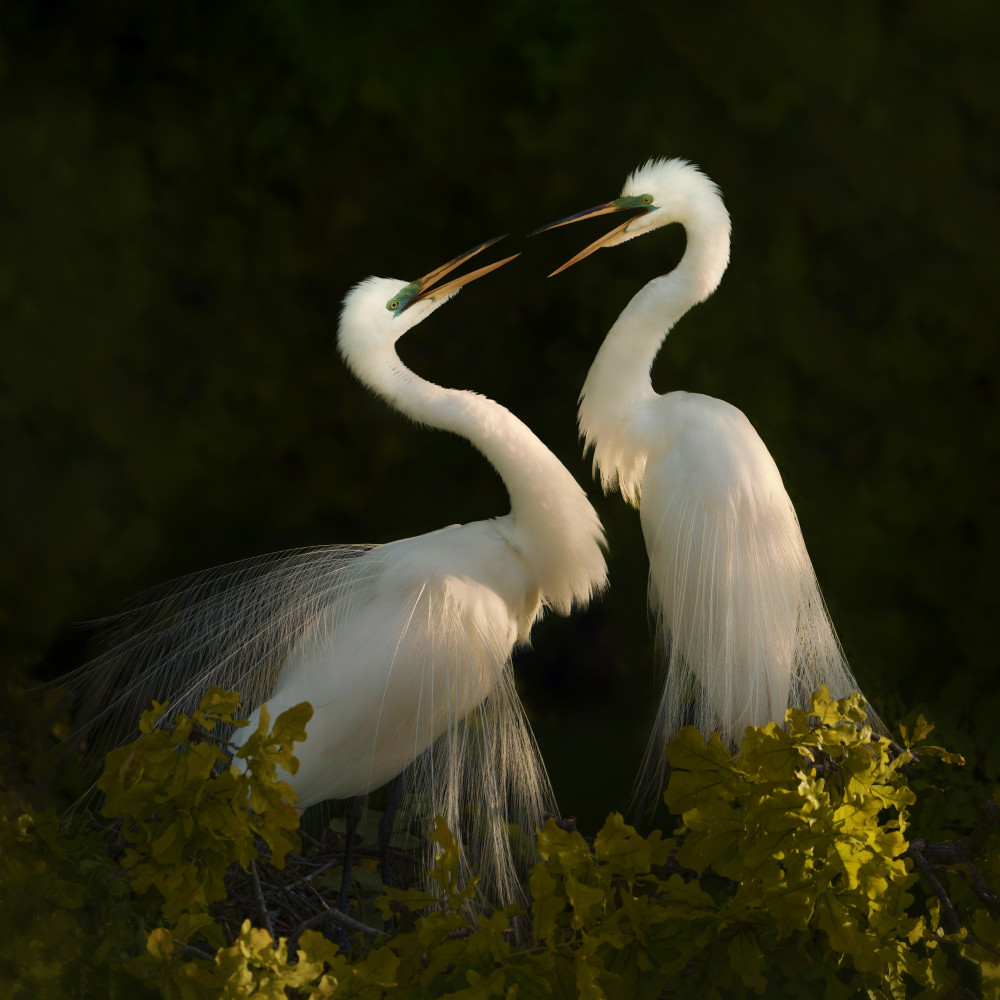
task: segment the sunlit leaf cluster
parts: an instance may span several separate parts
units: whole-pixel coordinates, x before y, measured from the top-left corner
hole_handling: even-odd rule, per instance
[[[312,708],[305,703],[280,715],[270,733],[267,709],[262,707],[258,729],[236,753],[237,767],[219,741],[209,738],[219,723],[230,723],[240,700],[236,694],[214,689],[203,698],[200,709],[167,728],[156,728],[155,722],[165,706],[157,705],[143,714],[140,724],[143,739],[110,752],[98,787],[104,794],[103,814],[122,818],[120,833],[127,846],[121,861],[137,894],[156,887],[163,900],[162,915],[167,922],[178,926],[185,940],[197,929],[219,946],[224,938],[205,911],[210,903],[226,898],[225,873],[233,862],[247,869],[257,857],[256,836],[270,847],[272,865],[281,869],[286,851],[299,848],[297,812],[291,787],[277,778],[277,765],[294,774],[298,763],[291,753],[292,742],[303,739]]]
[[[33,814],[10,797],[0,831],[0,873],[5,897],[0,912],[0,969],[16,984],[13,997],[64,997],[69,982],[84,996],[377,998],[723,998],[745,996],[914,998],[996,996],[1000,990],[1000,869],[996,831],[987,823],[962,840],[930,843],[917,838],[909,819],[916,796],[909,780],[930,756],[960,766],[961,758],[927,742],[931,727],[922,720],[897,743],[870,733],[857,695],[836,702],[823,689],[808,710],[789,710],[787,725],[747,729],[740,756],[732,757],[716,738],[685,729],[669,747],[671,775],[664,799],[678,827],[644,835],[613,813],[592,839],[567,822],[550,819],[536,837],[538,861],[528,875],[524,903],[492,911],[478,903],[475,881],[463,882],[455,838],[440,819],[431,834],[437,860],[428,877],[406,887],[386,886],[374,904],[380,919],[368,925],[325,904],[293,934],[275,939],[252,908],[237,923],[221,921],[228,868],[281,863],[289,850],[298,851],[295,816],[276,768],[294,769],[293,743],[304,736],[308,705],[280,716],[270,732],[266,717],[238,754],[246,767],[233,766],[214,733],[236,710],[236,696],[212,691],[195,715],[156,729],[157,706],[142,717],[142,739],[110,754],[100,784],[111,831]],[[105,853],[109,831],[118,856]]]

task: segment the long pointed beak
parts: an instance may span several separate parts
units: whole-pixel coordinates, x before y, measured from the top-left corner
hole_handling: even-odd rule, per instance
[[[437,282],[483,250],[504,238],[506,234],[484,242],[435,269],[413,283],[420,290],[410,303],[426,299],[434,299],[451,294],[467,284],[495,270],[516,258],[519,254],[515,254],[454,279],[437,287]]]
[[[449,295],[466,285],[489,273],[496,270],[520,256],[520,251],[508,257],[451,280],[443,285],[427,290],[421,291],[414,301],[430,298],[431,300]]]
[[[640,215],[631,217],[623,223],[595,241],[548,275],[550,277],[560,273],[604,246],[614,237],[621,233],[636,219],[642,217]]]
[[[543,226],[530,233],[528,237],[575,222],[602,215],[625,210],[623,206],[618,205],[614,200],[573,214],[552,223]]]
[[[602,215],[629,210],[635,207],[634,205],[621,205],[619,199],[593,207],[574,214],[540,228],[529,234],[533,236],[542,232],[575,222]],[[563,271],[591,254],[606,245],[609,240],[623,232],[632,222],[646,214],[645,209],[637,215],[632,216],[622,224],[592,243],[547,276],[551,277]]]

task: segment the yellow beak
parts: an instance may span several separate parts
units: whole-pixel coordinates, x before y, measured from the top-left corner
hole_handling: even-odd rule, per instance
[[[435,269],[413,283],[419,290],[418,294],[411,300],[410,304],[425,299],[434,299],[451,294],[467,284],[499,268],[517,257],[519,253],[480,268],[437,287],[436,283],[448,274],[482,251],[505,237],[501,236],[482,243]]]
[[[634,204],[621,204],[622,198],[584,210],[542,227],[529,234],[533,236],[542,232],[575,222],[606,214],[623,211],[636,207]],[[592,243],[550,274],[549,277],[556,275],[606,245],[609,240],[623,232],[632,222],[646,214],[648,209],[644,208],[638,215],[632,216],[622,224]]]

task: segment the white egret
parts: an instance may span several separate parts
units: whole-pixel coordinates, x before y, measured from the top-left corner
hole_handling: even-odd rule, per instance
[[[588,603],[606,584],[602,526],[583,490],[551,451],[504,406],[473,392],[437,386],[402,365],[395,341],[451,298],[461,286],[507,262],[509,258],[438,286],[440,279],[490,244],[486,242],[414,282],[372,277],[356,285],[344,299],[338,334],[338,349],[357,378],[411,420],[466,437],[499,472],[510,496],[510,513],[386,544],[318,547],[244,561],[174,582],[119,623],[121,635],[109,652],[85,669],[84,680],[101,682],[95,699],[102,709],[90,729],[156,699],[171,701],[173,710],[190,710],[210,685],[239,689],[255,723],[263,703],[272,717],[303,700],[314,706],[306,742],[296,747],[299,770],[290,780],[300,806],[367,793],[408,769],[430,815],[443,815],[458,835],[460,803],[471,803],[480,823],[464,847],[471,865],[500,904],[516,896],[518,882],[506,824],[515,822],[531,831],[554,806],[548,781],[513,685],[510,655],[547,608],[563,615]],[[239,743],[250,730],[232,736]]]
[[[618,488],[625,500],[638,507],[650,562],[649,599],[666,673],[662,697],[644,768],[650,792],[659,791],[666,766],[662,745],[684,725],[693,724],[706,733],[714,729],[731,748],[737,747],[746,726],[783,721],[787,706],[808,707],[810,693],[824,683],[840,698],[856,687],[823,601],[795,512],[771,455],[745,415],[726,401],[682,390],[659,395],[651,387],[650,368],[669,331],[684,314],[715,291],[729,262],[731,221],[717,186],[695,166],[678,159],[651,160],[630,175],[619,198],[560,220],[545,229],[608,213],[631,211],[629,219],[581,251],[553,275],[603,247],[614,246],[674,222],[684,225],[688,245],[674,270],[646,283],[621,313],[596,355],[580,395],[579,428],[606,493]]]

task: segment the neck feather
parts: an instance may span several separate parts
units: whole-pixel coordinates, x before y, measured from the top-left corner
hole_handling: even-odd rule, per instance
[[[543,603],[566,615],[575,603],[582,606],[605,587],[606,569],[603,553],[604,535],[598,516],[578,484],[558,459],[518,418],[497,402],[473,392],[443,387],[419,377],[402,363],[392,346],[377,361],[356,374],[390,404],[417,422],[460,435],[474,445],[500,474],[511,500],[510,520],[504,533],[537,575]]]
[[[593,449],[594,470],[607,493],[616,488],[632,503],[638,504],[648,451],[641,429],[635,424],[636,407],[655,398],[650,376],[653,361],[674,324],[693,306],[708,297],[718,285],[728,263],[730,247],[730,219],[721,199],[715,198],[711,205],[703,206],[697,217],[686,221],[687,247],[675,270],[649,281],[631,300],[608,333],[589,372],[580,397],[579,426],[587,450]]]

